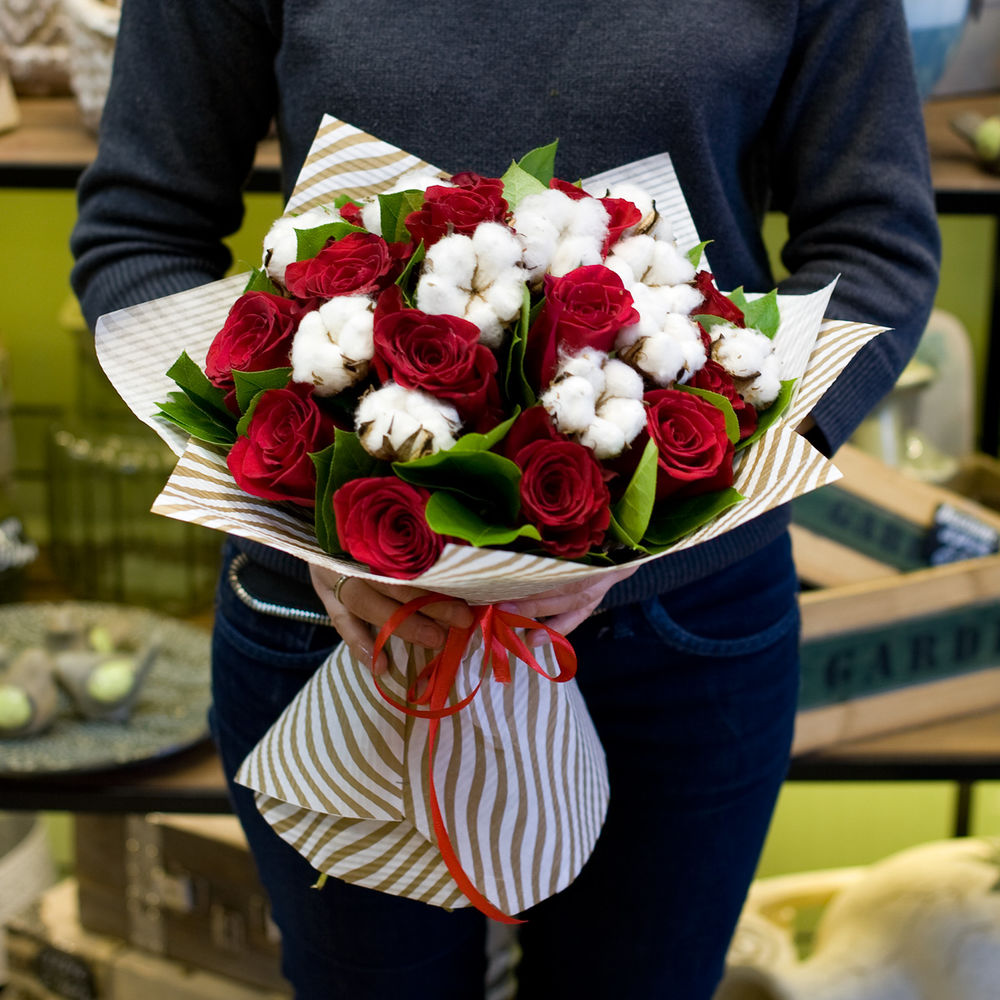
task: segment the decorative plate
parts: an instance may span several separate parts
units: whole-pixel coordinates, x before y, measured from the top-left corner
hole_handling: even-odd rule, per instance
[[[12,657],[25,648],[42,644],[52,612],[70,610],[86,628],[98,625],[112,618],[126,623],[127,638],[138,646],[155,637],[160,641],[160,651],[143,685],[127,722],[86,721],[74,713],[70,699],[60,690],[60,710],[55,722],[47,731],[30,737],[0,740],[0,778],[99,771],[159,758],[187,749],[208,738],[207,712],[210,701],[210,633],[206,630],[145,609],[103,603],[65,602],[0,605],[0,641]]]

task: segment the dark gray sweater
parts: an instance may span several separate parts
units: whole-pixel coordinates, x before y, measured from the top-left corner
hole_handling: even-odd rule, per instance
[[[221,239],[240,226],[242,189],[258,140],[277,118],[288,190],[325,111],[447,169],[500,174],[512,157],[559,138],[558,174],[572,179],[659,152],[670,152],[700,233],[713,241],[710,258],[721,287],[766,290],[774,284],[759,229],[766,210],[787,212],[790,237],[782,258],[792,275],[781,284],[784,292],[814,290],[840,275],[830,315],[892,326],[854,361],[813,414],[829,450],[835,450],[893,383],[922,333],[936,287],[939,242],[920,112],[900,0],[614,0],[551,0],[537,4],[388,0],[359,3],[312,0],[126,0],[97,158],[80,183],[73,283],[89,321],[110,310],[218,278],[230,263]],[[676,586],[750,554],[785,529],[787,512],[779,509],[720,539],[648,566],[609,595],[615,604]]]

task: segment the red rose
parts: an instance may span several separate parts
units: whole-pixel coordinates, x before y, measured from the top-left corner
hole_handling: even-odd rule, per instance
[[[674,495],[691,496],[732,486],[734,447],[727,436],[724,413],[707,400],[695,394],[673,389],[657,389],[646,393],[644,398],[647,403],[647,431],[659,450],[656,498]],[[643,450],[633,442],[633,450]]]
[[[603,351],[610,350],[620,330],[637,322],[639,317],[633,306],[632,296],[625,288],[620,276],[603,265],[581,266],[561,277],[545,277],[545,304],[529,330],[525,364],[528,375],[539,389],[546,387],[555,374],[560,350],[573,354],[588,346]]]
[[[626,199],[606,197],[599,200],[608,212],[609,216],[609,229],[602,248],[602,253],[605,258],[614,245],[620,238],[625,230],[638,224],[641,220],[642,216],[637,206]]]
[[[739,423],[741,440],[749,436],[756,430],[758,418],[756,409],[738,394],[731,375],[716,361],[709,359],[701,369],[693,375],[688,384],[695,387],[712,391],[724,396],[731,402]]]
[[[701,314],[716,315],[741,328],[745,327],[745,319],[741,310],[717,289],[712,273],[702,270],[696,273],[694,281],[696,289],[701,292],[705,300],[692,312]]]
[[[426,246],[430,246],[445,236],[454,233],[469,235],[483,222],[503,222],[508,211],[508,205],[503,196],[503,184],[500,179],[483,177],[472,172],[461,172],[452,177],[453,188],[437,185],[426,188],[422,208],[409,214],[404,223],[416,243],[423,241]]]
[[[499,449],[504,456],[519,465],[518,456],[526,446],[540,440],[560,441],[569,439],[557,430],[547,410],[542,405],[535,405],[521,412],[517,417],[501,443]]]
[[[571,440],[538,440],[521,448],[516,459],[523,472],[520,483],[521,512],[526,521],[538,528],[546,551],[560,558],[580,557],[602,542],[610,521],[610,498],[601,467],[589,449]]]
[[[392,477],[376,477],[351,480],[334,492],[332,500],[340,544],[355,559],[368,565],[377,573],[404,579],[416,577],[434,564],[442,551],[445,540],[428,526],[424,515],[430,492]]]
[[[288,388],[267,390],[260,397],[254,409],[245,435],[239,437],[227,456],[227,464],[238,486],[245,492],[265,499],[278,501],[287,500],[303,506],[315,507],[316,478],[314,466],[309,453],[321,450],[332,440],[334,429],[332,421],[322,413],[311,395],[311,386],[294,385]]]
[[[391,308],[399,299],[391,288],[380,298],[374,326],[374,365],[381,382],[393,380],[407,388],[422,390],[456,408],[464,422],[470,422],[481,433],[499,423],[501,415],[501,400],[496,378],[497,362],[491,351],[479,342],[479,328],[469,321],[451,315],[431,315],[417,309]]]
[[[374,294],[387,284],[394,263],[388,245],[381,237],[368,233],[352,233],[325,246],[315,257],[289,264],[286,270],[285,282],[287,290],[301,300],[329,299],[339,295],[356,294]]]
[[[290,365],[289,353],[298,315],[298,306],[290,300],[262,291],[252,291],[241,295],[232,306],[223,327],[216,335],[208,350],[206,360],[206,375],[214,385],[230,394],[234,391],[233,371],[263,371]],[[230,405],[235,411],[235,397]]]

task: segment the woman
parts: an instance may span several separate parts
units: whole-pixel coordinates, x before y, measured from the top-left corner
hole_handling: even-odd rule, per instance
[[[126,0],[97,160],[81,182],[73,283],[88,317],[218,278],[230,262],[220,240],[240,225],[242,184],[272,117],[278,124],[287,193],[324,111],[444,168],[500,175],[512,157],[559,138],[558,174],[579,177],[660,152],[670,152],[720,287],[767,291],[774,284],[759,229],[769,208],[789,215],[784,292],[813,291],[839,276],[829,314],[893,327],[860,354],[812,414],[810,438],[831,454],[892,384],[915,346],[935,293],[939,246],[923,131],[899,0],[691,0],[682,4],[553,0],[545,5],[378,1],[362,4],[290,0]],[[524,914],[519,997],[707,999],[712,994],[786,767],[797,693],[796,584],[787,535],[788,511],[780,508],[714,541],[600,584],[526,599],[517,609],[571,634],[579,656],[578,680],[607,753],[612,790],[609,816],[593,856],[572,886]],[[472,998],[483,995],[484,918],[472,908],[449,912],[333,880],[316,893],[311,868],[261,821],[245,788],[232,792],[283,934],[285,972],[301,998]],[[297,609],[299,621],[249,608],[222,576],[215,629],[213,730],[229,775],[336,643],[327,615],[358,655],[370,653],[372,632],[415,588],[378,586],[317,570],[254,544],[232,540],[225,565],[237,556],[241,588],[258,607]],[[445,626],[469,616],[460,604],[411,618],[400,634],[432,648],[442,644]]]

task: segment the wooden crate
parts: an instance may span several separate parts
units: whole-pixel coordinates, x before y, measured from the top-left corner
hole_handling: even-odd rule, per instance
[[[1000,555],[992,554],[929,566],[929,554],[935,547],[934,520],[942,506],[973,519],[985,536],[1000,532],[1000,514],[971,498],[946,489],[912,480],[864,453],[846,446],[835,458],[846,478],[820,491],[804,517],[796,500],[793,542],[799,573],[807,587],[800,598],[803,617],[803,680],[794,751],[801,753],[860,738],[1000,706]],[[1000,467],[994,463],[996,482],[1000,485]]]
[[[243,834],[235,817],[164,815],[130,816],[81,814],[76,817],[76,871],[81,925],[90,931],[119,937],[137,948],[268,989],[288,990],[280,970],[280,938],[270,916],[266,893],[260,884]]]
[[[124,1000],[287,1000],[289,993],[266,990],[134,948],[118,938],[89,932],[80,925],[77,904],[77,887],[74,879],[66,879],[45,892],[37,904],[6,924],[10,961],[10,982],[2,993],[5,1000]]]

